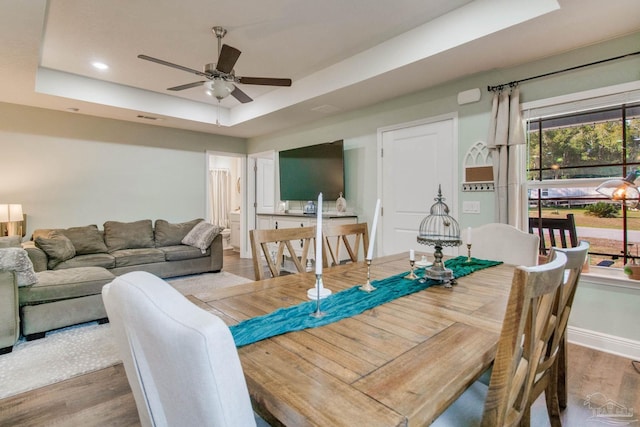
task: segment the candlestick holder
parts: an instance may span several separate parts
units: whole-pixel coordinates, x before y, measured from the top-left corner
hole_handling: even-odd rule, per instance
[[[404,276],[404,279],[413,280],[417,279],[419,277],[417,276],[416,276],[414,272],[415,260],[411,260],[409,261],[410,265],[410,272],[408,275]]]
[[[315,287],[308,289],[307,293],[307,297],[311,300],[322,299],[327,297],[331,295],[332,291],[323,287],[322,274],[316,273],[316,278]]]
[[[468,243],[470,244],[466,244],[467,248],[468,254],[466,262],[469,263],[472,261],[471,256],[471,250],[472,244]]]
[[[321,295],[321,289],[324,289],[322,285],[322,274],[316,274],[316,284],[315,288],[309,290],[308,293],[316,289],[316,294],[314,299],[316,299],[316,310],[309,315],[316,318],[320,318],[325,316],[325,312],[321,311],[321,299],[323,298]],[[329,294],[331,293],[329,290]]]
[[[371,285],[370,280],[370,273],[371,259],[366,259],[367,269],[367,280],[365,284],[360,286],[359,289],[366,292],[371,292],[377,289],[375,287]]]

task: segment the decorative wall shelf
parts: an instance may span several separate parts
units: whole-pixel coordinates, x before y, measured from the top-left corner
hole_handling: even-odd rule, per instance
[[[494,191],[493,163],[491,154],[488,149],[485,142],[481,141],[476,141],[468,150],[465,156],[464,163],[465,176],[462,185],[462,191],[466,192],[485,191]]]

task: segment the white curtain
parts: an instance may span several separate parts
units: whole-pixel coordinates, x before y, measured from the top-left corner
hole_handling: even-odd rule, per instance
[[[522,120],[519,102],[519,89],[516,87],[494,93],[491,120],[487,145],[492,154],[495,190],[495,208],[496,222],[510,224],[520,229],[524,229],[524,215],[523,202],[525,194],[523,173],[526,150],[524,128]]]
[[[225,228],[229,228],[228,214],[230,207],[230,180],[229,171],[226,169],[215,169],[210,171],[211,173],[211,201],[212,223]]]

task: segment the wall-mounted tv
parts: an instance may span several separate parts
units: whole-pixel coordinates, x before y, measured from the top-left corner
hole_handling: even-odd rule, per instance
[[[279,153],[280,195],[280,200],[304,201],[317,200],[318,194],[322,191],[324,200],[336,200],[342,192],[345,196],[344,181],[344,163],[343,140],[331,142],[281,151]]]

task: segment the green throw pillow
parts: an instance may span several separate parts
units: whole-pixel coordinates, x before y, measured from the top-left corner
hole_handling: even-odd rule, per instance
[[[198,218],[191,221],[173,224],[161,219],[156,220],[154,232],[155,238],[155,247],[163,247],[176,245],[180,245],[185,236],[199,223],[204,220],[202,218]]]
[[[49,236],[51,238],[36,237],[35,242],[36,246],[43,250],[47,254],[48,260],[47,265],[49,269],[53,269],[62,262],[75,257],[76,251],[72,241],[59,231],[52,231]]]
[[[87,225],[89,226],[77,227],[72,227],[64,230],[60,230],[66,237],[70,239],[75,249],[77,255],[101,253],[108,253],[102,234],[98,229],[97,225]]]
[[[104,223],[104,240],[107,246],[109,252],[113,252],[117,250],[125,249],[148,248],[155,247],[153,229],[151,220],[147,219],[133,222],[126,223],[114,221],[108,221]]]

